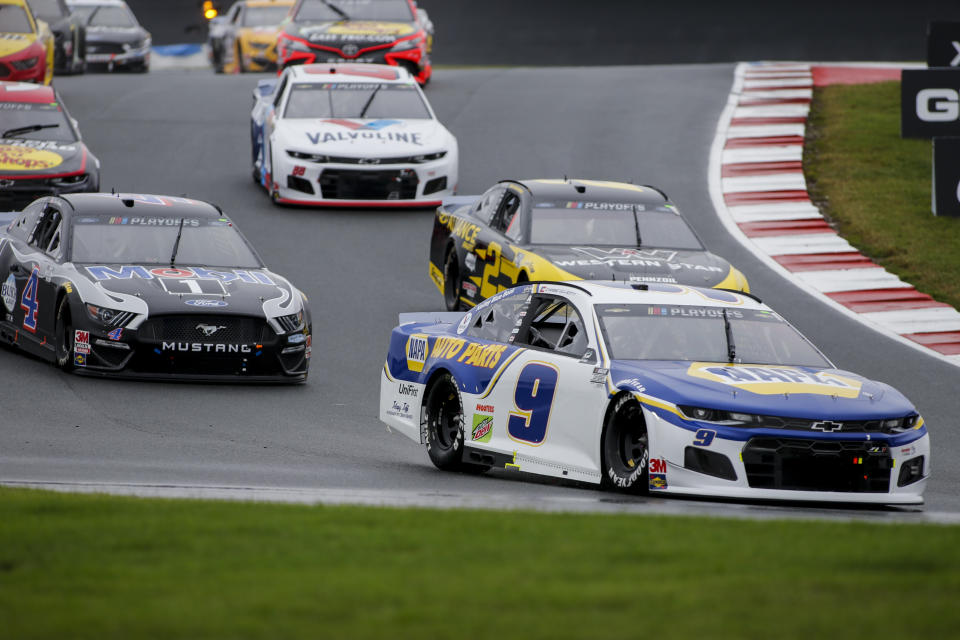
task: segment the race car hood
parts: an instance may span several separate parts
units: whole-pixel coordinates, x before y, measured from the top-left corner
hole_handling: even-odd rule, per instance
[[[360,50],[392,43],[401,38],[413,35],[417,32],[417,28],[413,23],[348,20],[347,21],[316,23],[291,23],[286,30],[289,35],[306,41],[312,44],[339,49],[348,44],[354,45]]]
[[[278,138],[277,145],[286,150],[295,150],[307,153],[354,156],[360,156],[374,154],[380,156],[395,156],[416,155],[445,150],[448,142],[448,135],[445,128],[436,120],[354,119],[328,119],[306,120],[279,120],[276,129]]]
[[[97,43],[104,42],[135,45],[144,40],[148,34],[142,27],[130,27],[126,28],[112,27],[88,27],[86,39],[88,43]]]
[[[613,361],[610,374],[615,386],[638,392],[643,397],[662,401],[675,405],[684,405],[762,415],[828,420],[863,420],[902,417],[915,411],[913,405],[900,393],[888,385],[842,370],[780,365],[756,365],[688,362],[640,361]]]
[[[35,176],[39,177],[69,174],[83,171],[88,160],[86,147],[82,142],[66,143],[9,138],[0,140],[0,176],[19,178]]]
[[[174,269],[155,265],[85,265],[75,265],[78,272],[94,283],[108,295],[112,293],[138,296],[148,305],[150,315],[199,313],[208,314],[269,316],[273,317],[298,313],[302,307],[302,299],[286,279],[265,269],[234,269],[179,266]]]
[[[22,51],[34,43],[37,39],[36,34],[5,33],[0,30],[0,58],[2,58]]]
[[[556,266],[583,279],[596,280],[610,280],[658,283],[674,283],[695,286],[711,287],[724,280],[730,272],[730,266],[728,262],[706,251],[686,251],[671,249],[632,247],[606,247],[543,245],[534,245],[525,248],[552,262]]]

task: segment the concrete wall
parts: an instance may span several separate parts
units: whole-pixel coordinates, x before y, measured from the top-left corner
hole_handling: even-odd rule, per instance
[[[927,22],[932,19],[960,20],[960,3],[955,0],[807,0],[800,2],[757,0],[420,0],[420,5],[429,11],[437,29],[435,60],[437,64],[569,65],[622,64],[697,63],[768,59],[845,60],[924,60]],[[127,0],[142,22],[153,33],[156,44],[204,41],[206,30],[199,0]]]

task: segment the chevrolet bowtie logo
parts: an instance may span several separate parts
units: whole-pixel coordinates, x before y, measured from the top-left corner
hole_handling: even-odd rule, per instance
[[[839,431],[844,426],[840,423],[829,421],[824,421],[822,422],[816,422],[811,425],[811,429],[827,432]]]
[[[196,325],[196,329],[200,331],[205,337],[211,336],[221,329],[227,328],[225,326],[221,326],[202,324],[203,323]]]

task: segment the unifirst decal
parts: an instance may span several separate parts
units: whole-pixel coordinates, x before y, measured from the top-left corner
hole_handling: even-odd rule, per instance
[[[63,157],[55,152],[15,145],[3,144],[0,148],[0,171],[42,171],[54,168],[63,163]]]
[[[730,386],[761,395],[794,394],[812,394],[854,398],[858,397],[862,385],[860,381],[824,371],[808,370],[794,367],[762,365],[728,365],[712,363],[692,363],[686,373],[690,376]]]
[[[406,346],[406,354],[407,366],[410,371],[418,372],[422,372],[425,363],[430,352],[427,335],[417,334],[409,336]]]

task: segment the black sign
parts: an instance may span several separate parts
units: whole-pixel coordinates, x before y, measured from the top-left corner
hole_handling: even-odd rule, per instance
[[[933,214],[940,216],[960,216],[960,138],[935,138],[933,142],[934,153],[933,180]]]
[[[929,23],[927,45],[927,63],[929,67],[960,67],[960,22],[948,22],[938,21]]]
[[[960,68],[955,69],[931,69],[903,70],[901,80],[901,135],[905,138],[929,138],[941,136],[960,136]]]

